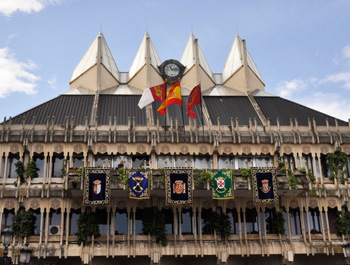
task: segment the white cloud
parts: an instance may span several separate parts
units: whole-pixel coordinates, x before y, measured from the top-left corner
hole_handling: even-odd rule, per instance
[[[52,76],[48,81],[47,79],[47,82],[50,86],[52,89],[56,89],[56,85],[57,81],[56,75]]]
[[[58,4],[64,0],[1,0],[0,3],[0,13],[1,13],[6,16],[11,16],[13,13],[18,12],[30,13],[35,12],[39,12],[49,5],[53,5]]]
[[[350,45],[348,45],[344,47],[342,53],[344,58],[346,58],[350,59]]]
[[[349,103],[348,99],[338,94],[317,92],[311,96],[312,100],[306,99],[308,100],[301,100],[301,104],[302,104],[311,108],[327,114],[340,119],[347,121],[350,117],[350,108],[348,107]]]
[[[350,89],[350,72],[340,72],[342,73],[330,74],[332,75],[327,75],[324,79],[320,80],[320,84],[325,83],[330,83],[328,82],[335,83],[343,83],[342,86],[343,88]]]
[[[294,79],[290,81],[285,81],[278,84],[277,89],[276,87],[278,94],[282,97],[289,97],[296,92],[300,91],[306,88],[306,86],[307,86],[305,81],[300,79]]]
[[[35,89],[37,84],[35,83],[41,78],[27,71],[31,70],[37,66],[32,62],[23,63],[18,61],[13,54],[9,52],[8,48],[0,48],[0,98],[4,98],[10,94],[14,92],[19,92],[29,94],[34,94],[38,92]]]

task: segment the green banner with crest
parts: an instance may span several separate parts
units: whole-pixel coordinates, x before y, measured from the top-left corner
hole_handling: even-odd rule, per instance
[[[232,174],[231,170],[212,170],[210,171],[212,183],[213,188],[212,199],[233,199],[234,197],[233,193],[232,180]]]

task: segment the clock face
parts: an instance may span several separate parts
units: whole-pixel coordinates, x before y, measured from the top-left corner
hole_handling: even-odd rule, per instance
[[[172,77],[174,77],[178,75],[180,71],[179,67],[177,67],[179,66],[173,63],[171,63],[167,64],[164,68],[164,72],[167,76]]]

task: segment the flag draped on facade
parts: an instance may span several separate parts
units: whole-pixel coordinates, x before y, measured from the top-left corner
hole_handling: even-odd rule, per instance
[[[161,105],[158,110],[157,110],[159,114],[163,115],[166,113],[167,109],[168,106],[172,104],[178,104],[182,106],[182,100],[181,91],[180,82],[177,82],[177,83],[170,87],[168,91],[167,90],[167,94],[166,98]]]
[[[165,83],[145,89],[139,101],[138,105],[140,109],[144,108],[147,105],[155,101],[157,101],[164,102],[166,93],[166,83]]]
[[[231,170],[211,170],[210,172],[213,186],[212,193],[212,198],[215,199],[232,199],[234,198],[232,184],[232,175]]]
[[[278,201],[278,195],[276,177],[276,169],[274,168],[251,168],[252,172],[252,176],[254,187],[254,202],[257,203],[277,203]]]
[[[166,204],[192,204],[193,199],[192,192],[193,173],[192,168],[165,168],[166,186]]]
[[[94,168],[86,168],[85,172],[86,172],[85,178],[84,191],[84,199],[83,201],[84,205],[108,205],[110,200],[110,169]]]
[[[149,181],[150,171],[148,170],[143,169],[143,170],[132,169],[128,171],[128,180],[130,192],[129,197],[133,199],[149,199],[150,197]]]
[[[186,114],[193,119],[195,119],[197,115],[196,113],[192,111],[192,108],[196,105],[201,104],[201,92],[200,85],[196,85],[198,86],[194,87],[188,97],[187,102],[187,110]]]

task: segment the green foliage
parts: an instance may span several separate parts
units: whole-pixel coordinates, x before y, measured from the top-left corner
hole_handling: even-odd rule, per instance
[[[16,235],[22,238],[30,236],[34,234],[34,231],[36,218],[33,214],[32,210],[25,211],[24,209],[19,209],[13,218],[12,228],[14,235]]]
[[[78,181],[84,180],[83,179],[85,175],[85,167],[80,166],[78,169],[77,174],[78,172]]]
[[[338,236],[345,235],[343,236],[348,236],[350,231],[350,212],[348,211],[344,212],[338,211],[336,220],[337,228],[337,234]]]
[[[241,175],[243,179],[247,180],[249,177],[251,180],[252,176],[251,173],[251,169],[241,168]]]
[[[125,189],[127,192],[131,192],[130,191],[128,180],[127,172],[124,168],[120,168],[118,169],[119,171],[119,176],[117,177],[125,187]]]
[[[22,161],[17,161],[19,162],[15,163],[16,170],[15,170],[18,176],[19,178],[20,176],[20,183],[24,183],[25,181],[24,176],[25,170],[24,165]]]
[[[167,230],[166,229],[165,215],[160,211],[157,210],[157,208],[145,208],[143,211],[143,215],[142,222],[143,226],[142,230],[144,234],[148,234],[152,235],[156,237],[156,241],[157,243],[163,245],[161,246],[165,246],[169,243],[168,242],[166,235]]]
[[[211,179],[211,175],[209,170],[203,169],[200,174],[199,174],[192,176],[194,177],[195,187],[197,186],[199,181],[208,181],[211,186],[212,184]]]
[[[63,161],[62,170],[61,168],[62,177],[66,176],[67,164],[67,159],[64,159]]]
[[[346,153],[338,151],[335,151],[337,152],[327,154],[327,158],[329,159],[329,166],[331,173],[330,177],[328,178],[332,179],[336,178],[343,184],[347,181],[346,170],[344,168],[346,164],[347,157]],[[340,178],[339,180],[338,178],[339,176]]]
[[[297,185],[295,176],[293,172],[289,167],[288,169],[285,170],[288,172],[288,179],[290,187],[294,190],[298,189],[297,188]]]
[[[285,162],[281,161],[279,161],[278,165],[279,166],[277,167],[281,169],[286,167],[285,164]]]
[[[100,236],[100,233],[96,215],[92,213],[81,213],[77,221],[78,229],[77,235],[78,243],[83,243],[84,246],[91,244],[90,239],[90,238],[93,234],[95,238]]]
[[[222,239],[226,241],[229,238],[231,229],[231,222],[230,222],[228,214],[223,214],[225,213],[220,214],[216,212],[212,212],[209,216],[205,221],[206,229],[212,230],[216,230],[217,235],[221,236]]]
[[[32,159],[28,162],[27,167],[25,171],[28,177],[33,178],[37,178],[38,176],[38,171],[41,169],[37,168],[36,163],[37,162]]]
[[[277,234],[284,235],[285,233],[285,219],[282,212],[277,212],[273,213],[273,221],[272,221],[274,229]]]

